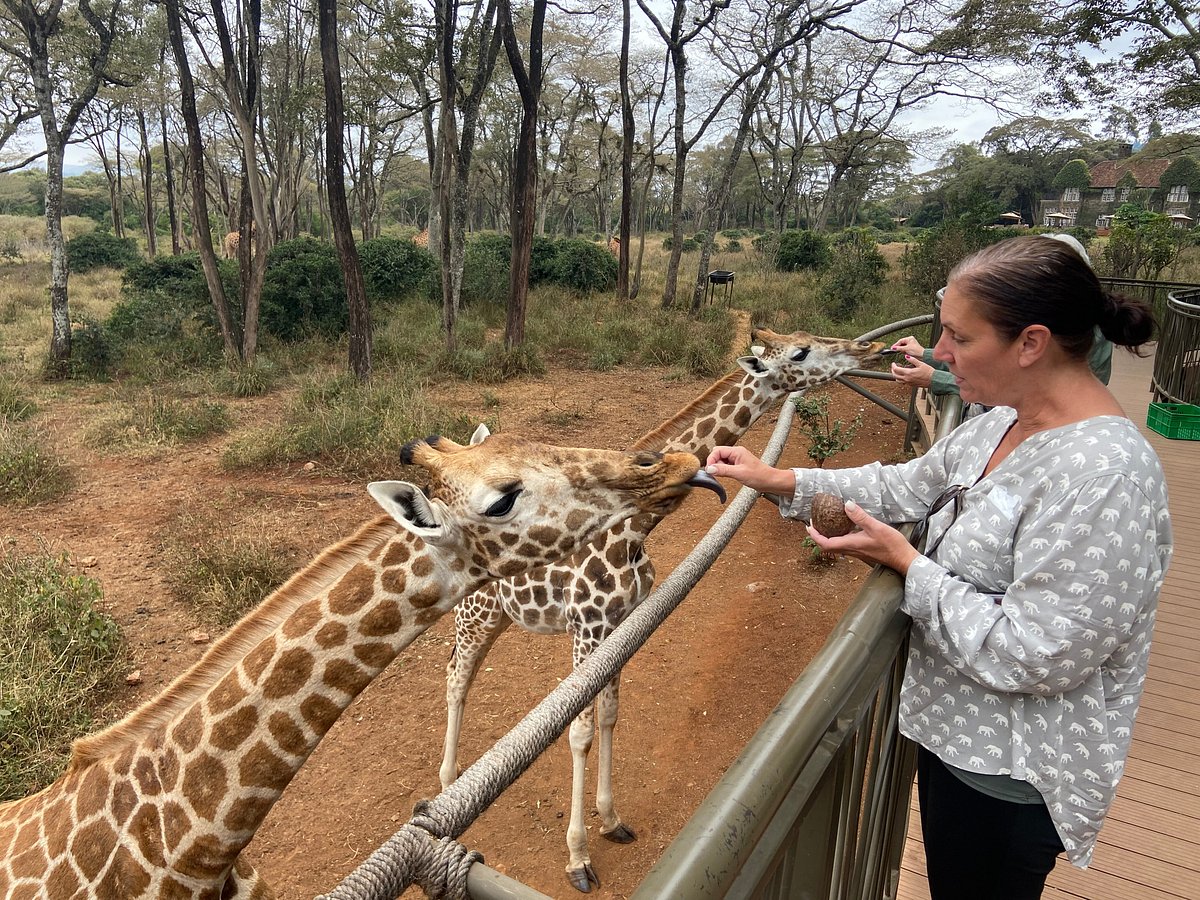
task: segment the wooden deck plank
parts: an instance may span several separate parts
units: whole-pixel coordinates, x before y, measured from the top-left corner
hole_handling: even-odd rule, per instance
[[[1200,452],[1200,442],[1169,440],[1145,427],[1153,360],[1116,354],[1111,387],[1124,408],[1156,448],[1167,476],[1176,548],[1161,596],[1145,687],[1126,770],[1089,869],[1080,871],[1061,860],[1048,881],[1043,900],[1198,900],[1200,896],[1200,775],[1195,774],[1200,768],[1200,481],[1194,475]],[[897,897],[903,900],[929,900],[923,852],[914,796]]]

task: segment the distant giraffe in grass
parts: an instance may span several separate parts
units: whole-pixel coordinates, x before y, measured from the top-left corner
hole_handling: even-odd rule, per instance
[[[414,235],[411,239],[412,243],[418,247],[428,250],[430,235],[428,228],[427,228]]]
[[[577,668],[648,593],[653,585],[654,569],[642,546],[659,518],[639,515],[615,527],[571,557],[513,579],[492,583],[465,599],[455,610],[455,645],[447,669],[447,727],[440,776],[444,788],[457,777],[457,749],[467,695],[477,670],[498,636],[514,621],[525,631],[541,634],[572,634],[574,664]],[[794,391],[824,383],[842,373],[878,359],[886,344],[820,337],[801,332],[783,336],[765,329],[752,329],[753,355],[738,359],[741,368],[717,381],[676,415],[638,440],[633,448],[692,451],[702,462],[715,446],[734,443],[766,411]],[[574,767],[571,813],[567,834],[569,860],[566,869],[570,883],[584,893],[600,883],[590,863],[584,821],[584,780],[586,761],[593,739],[593,720],[598,721],[600,738],[596,802],[601,818],[601,834],[612,841],[629,842],[636,837],[615,812],[612,797],[612,736],[618,713],[618,674],[571,726],[569,735]]]

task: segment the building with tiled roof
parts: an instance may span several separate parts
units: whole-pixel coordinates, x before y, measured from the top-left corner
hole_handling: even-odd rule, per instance
[[[1108,228],[1116,211],[1124,203],[1131,202],[1171,217],[1179,227],[1191,227],[1200,217],[1200,191],[1185,184],[1163,184],[1162,179],[1176,160],[1170,158],[1142,159],[1126,158],[1102,161],[1089,167],[1090,187],[1066,187],[1043,199],[1039,210],[1040,224],[1050,227],[1065,228],[1080,226]]]

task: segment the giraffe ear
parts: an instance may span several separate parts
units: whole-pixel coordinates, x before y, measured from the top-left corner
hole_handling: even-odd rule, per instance
[[[428,543],[436,545],[444,540],[447,530],[440,510],[416,485],[402,481],[369,482],[367,490],[376,501],[399,525]]]
[[[738,365],[750,374],[757,377],[763,377],[768,374],[768,367],[756,356],[742,356],[737,359]]]
[[[483,442],[491,433],[486,424],[480,423],[475,430],[470,439],[469,445],[473,446]]]

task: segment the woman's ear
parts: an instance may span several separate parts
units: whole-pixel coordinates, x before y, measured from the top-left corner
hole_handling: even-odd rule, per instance
[[[1053,335],[1045,325],[1035,324],[1025,328],[1018,338],[1018,364],[1025,368],[1032,365],[1043,357],[1053,341]]]

